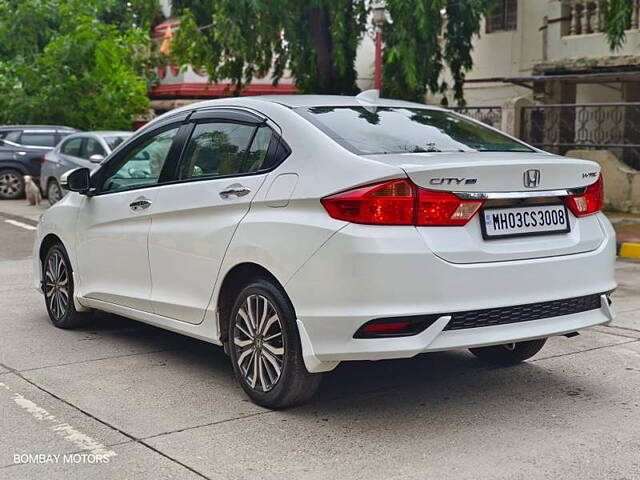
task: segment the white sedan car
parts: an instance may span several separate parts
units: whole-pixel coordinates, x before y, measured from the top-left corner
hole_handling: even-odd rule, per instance
[[[514,364],[536,355],[550,335],[572,335],[581,328],[610,322],[614,316],[609,295],[614,288],[615,235],[602,212],[603,184],[597,163],[548,154],[465,117],[444,110],[408,102],[382,99],[368,92],[357,97],[305,96],[234,98],[197,103],[160,116],[129,139],[94,172],[80,168],[65,174],[66,188],[73,191],[43,215],[34,246],[35,286],[43,292],[47,309],[54,326],[68,329],[82,325],[92,310],[107,311],[223,346],[229,355],[239,383],[254,402],[276,409],[305,401],[317,390],[322,373],[333,369],[342,361],[405,358],[426,352],[466,348],[482,359],[499,364]],[[132,168],[144,157],[146,169]]]

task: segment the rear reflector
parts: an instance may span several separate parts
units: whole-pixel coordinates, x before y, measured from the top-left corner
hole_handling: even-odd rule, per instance
[[[354,338],[369,338],[392,337],[410,336],[415,335],[423,331],[434,323],[442,315],[416,315],[414,316],[395,317],[374,319],[362,325],[354,335]]]
[[[407,179],[394,180],[358,188],[326,197],[320,201],[332,218],[362,224],[391,225],[442,226],[461,226],[466,224],[475,214],[482,205],[481,201],[462,200],[452,193],[428,190],[418,187]]]
[[[600,175],[597,181],[593,184],[588,186],[583,194],[566,197],[566,202],[568,207],[576,217],[581,217],[593,214],[601,210],[603,206],[604,194],[602,174]]]
[[[396,333],[401,332],[405,330],[410,326],[410,322],[394,322],[392,323],[388,323],[370,324],[363,327],[362,332],[364,334]]]
[[[41,165],[45,163],[46,159],[45,156],[41,156],[39,159],[39,162]]]

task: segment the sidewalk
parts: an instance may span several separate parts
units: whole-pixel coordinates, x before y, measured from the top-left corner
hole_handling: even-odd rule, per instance
[[[640,215],[635,215],[623,213],[611,212],[605,212],[612,223],[616,231],[616,235],[618,244],[618,255],[630,258],[640,258]]]
[[[44,199],[39,206],[29,206],[24,198],[19,200],[0,200],[0,212],[12,216],[27,218],[38,223],[40,217],[49,206],[48,200]]]

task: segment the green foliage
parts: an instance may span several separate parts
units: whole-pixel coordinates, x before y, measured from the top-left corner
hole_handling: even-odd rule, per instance
[[[630,21],[632,10],[632,0],[601,0],[601,10],[603,17],[603,25],[611,51],[620,50],[626,39],[625,30],[630,27]]]
[[[471,55],[473,36],[479,33],[482,16],[490,11],[495,0],[387,0],[387,9],[393,21],[385,25],[383,32],[385,44],[383,78],[383,93],[388,96],[413,100],[422,100],[427,91],[434,93],[442,92],[449,86],[441,80],[441,75],[447,65],[453,79],[454,98],[459,104],[464,105],[463,88],[466,71],[470,70],[473,64]]]
[[[173,0],[174,12],[181,14],[181,25],[175,39],[173,54],[178,64],[190,64],[209,75],[211,82],[230,78],[239,93],[241,85],[251,81],[253,75],[264,76],[273,65],[273,82],[278,82],[288,67],[298,88],[305,93],[323,93],[352,94],[357,92],[355,64],[356,51],[367,26],[366,21],[371,2],[366,0],[191,0]],[[426,91],[441,92],[447,87],[440,79],[444,69],[448,66],[452,73],[456,101],[463,103],[462,88],[466,71],[472,67],[471,38],[478,33],[482,15],[490,9],[494,0],[387,0],[387,9],[393,21],[384,28],[385,51],[384,60],[384,94],[393,97],[423,100]]]
[[[173,55],[178,63],[206,72],[212,81],[230,79],[236,85],[236,93],[255,76],[265,76],[273,66],[273,83],[280,80],[286,67],[290,69],[296,84],[303,92],[326,93],[356,93],[355,53],[366,24],[366,0],[281,0],[276,2],[268,0],[173,0],[174,11],[181,14],[181,24],[173,44]]]
[[[148,34],[151,24],[157,17],[157,0],[53,0],[49,1],[27,0],[0,0],[0,112],[0,123],[50,123],[67,125],[83,129],[130,129],[135,115],[146,113],[149,103],[146,90],[155,79],[150,73],[150,39]],[[11,42],[13,35],[21,36]]]

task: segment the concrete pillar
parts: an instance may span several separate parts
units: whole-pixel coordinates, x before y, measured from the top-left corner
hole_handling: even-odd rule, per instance
[[[521,124],[522,116],[522,107],[536,104],[531,96],[526,95],[511,99],[502,105],[501,130],[506,133],[515,137],[520,138],[522,134],[522,128]]]

